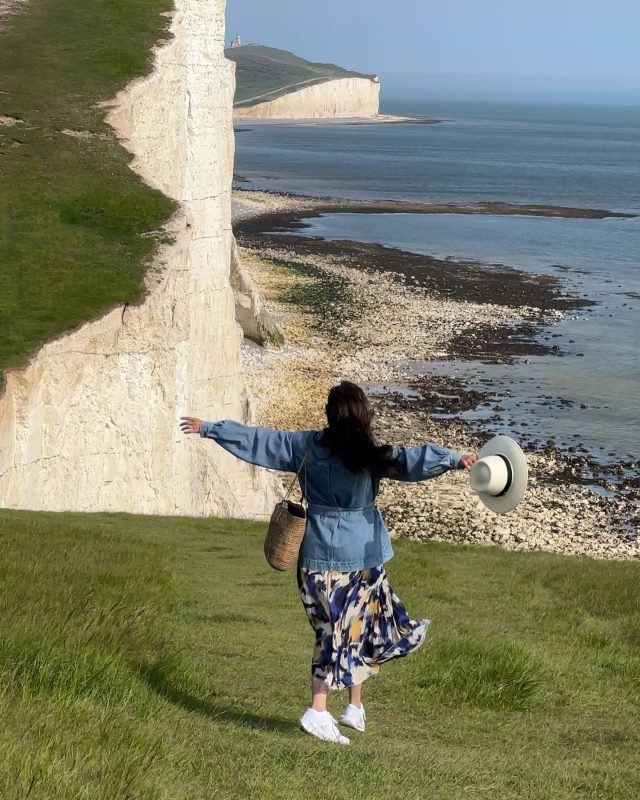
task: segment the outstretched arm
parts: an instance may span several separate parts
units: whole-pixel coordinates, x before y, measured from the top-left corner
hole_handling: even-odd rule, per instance
[[[420,447],[393,447],[393,455],[397,461],[380,476],[401,481],[420,481],[434,478],[450,470],[459,468],[470,469],[476,459],[475,455],[452,450],[433,444],[427,444]]]
[[[250,427],[234,421],[226,420],[216,422],[206,421],[191,417],[181,417],[180,428],[185,433],[198,433],[201,437],[214,439],[220,446],[240,459],[259,466],[286,471],[296,471],[301,454],[294,448],[295,440],[300,434],[296,432],[257,427]]]

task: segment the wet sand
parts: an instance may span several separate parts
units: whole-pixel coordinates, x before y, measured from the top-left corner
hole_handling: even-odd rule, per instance
[[[247,345],[244,355],[250,383],[258,404],[258,423],[284,428],[320,427],[326,390],[339,379],[351,379],[366,387],[375,405],[379,439],[405,445],[433,441],[461,450],[475,450],[490,436],[454,417],[460,411],[486,402],[486,395],[449,376],[406,376],[405,362],[466,359],[507,362],[516,355],[550,351],[537,337],[541,325],[550,325],[568,311],[587,307],[591,301],[586,297],[560,295],[561,285],[555,278],[536,276],[507,267],[486,267],[473,262],[444,261],[389,248],[355,242],[335,242],[285,235],[300,226],[300,218],[336,210],[392,213],[416,204],[358,204],[255,192],[238,192],[235,196],[235,230],[241,254],[284,333],[286,345],[278,352]],[[408,485],[387,481],[379,501],[393,535],[479,544],[497,544],[510,549],[543,550],[608,558],[640,558],[640,539],[636,538],[639,488],[632,472],[638,465],[600,464],[589,456],[560,450],[548,443],[525,441],[532,474],[531,490],[516,513],[498,517],[484,509],[469,488],[467,475],[452,472],[437,481]],[[546,215],[611,215],[607,211],[537,207],[537,212]],[[503,206],[503,213],[523,213],[522,207]],[[495,205],[480,204],[458,213],[497,213],[468,209]],[[593,492],[599,486],[606,496]]]

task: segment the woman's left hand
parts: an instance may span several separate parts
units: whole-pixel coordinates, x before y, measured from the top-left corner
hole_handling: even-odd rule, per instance
[[[200,428],[202,421],[200,419],[188,416],[184,416],[186,417],[181,417],[180,426],[183,433],[188,434],[196,434],[200,432]]]
[[[477,461],[477,454],[466,454],[460,459],[459,466],[460,469],[470,470],[475,462]]]

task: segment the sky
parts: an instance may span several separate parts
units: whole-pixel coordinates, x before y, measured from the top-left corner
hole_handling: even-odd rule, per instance
[[[397,94],[421,93],[465,99],[500,99],[529,98],[640,103],[640,0],[443,0],[227,0],[227,41],[239,32],[244,43],[259,43],[290,50],[310,60],[331,62],[364,72],[379,73],[384,90]]]

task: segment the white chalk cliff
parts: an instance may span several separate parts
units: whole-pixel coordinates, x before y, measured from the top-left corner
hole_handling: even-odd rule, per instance
[[[24,370],[10,372],[0,404],[0,505],[11,508],[252,517],[264,517],[280,491],[273,475],[236,460],[211,441],[185,436],[178,429],[179,417],[187,412],[208,419],[230,418],[250,421],[250,407],[240,363],[240,336],[230,275],[232,240],[230,216],[233,156],[232,107],[234,88],[233,65],[224,58],[224,0],[175,0],[171,40],[156,51],[154,73],[129,85],[113,100],[107,118],[126,147],[136,155],[131,166],[146,182],[179,201],[179,210],[167,226],[176,242],[159,250],[156,275],[141,306],[121,307],[42,347]]]
[[[380,82],[367,78],[350,77],[330,80],[294,91],[270,101],[235,108],[234,115],[238,118],[288,119],[303,118],[348,117],[375,117],[379,111]]]

